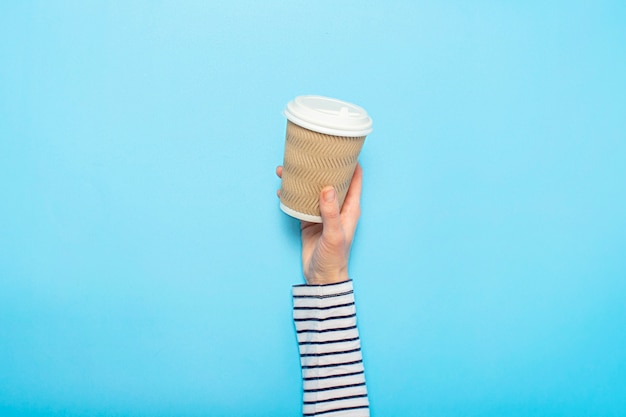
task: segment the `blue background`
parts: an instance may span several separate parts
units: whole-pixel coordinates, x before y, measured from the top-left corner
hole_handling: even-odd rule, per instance
[[[626,409],[626,4],[622,1],[513,1],[272,2],[176,2],[172,1],[66,2],[0,2],[0,414],[10,416],[200,416],[292,416],[300,414],[301,385],[289,286],[301,282],[298,223],[278,210],[274,167],[282,162],[285,121],[281,109],[297,94],[322,94],[351,101],[366,108],[375,122],[362,154],[365,177],[362,218],[353,250],[351,273],[355,280],[366,371],[374,416],[623,416]]]

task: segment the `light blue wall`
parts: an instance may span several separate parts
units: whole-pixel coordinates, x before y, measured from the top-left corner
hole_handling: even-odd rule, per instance
[[[356,285],[360,325],[373,413],[379,416],[622,416],[626,407],[626,4],[621,1],[475,1],[342,2],[338,1],[192,2],[144,1],[95,2],[0,2],[0,414],[4,416],[296,416],[300,411],[299,361],[291,317],[290,285],[300,282],[298,223],[279,212],[274,167],[282,161],[285,120],[281,109],[297,94],[323,94],[354,102],[369,110],[375,125],[361,156],[365,174],[362,219],[350,266]]]

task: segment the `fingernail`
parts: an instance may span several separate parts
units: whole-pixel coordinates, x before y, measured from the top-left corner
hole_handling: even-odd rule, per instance
[[[336,193],[334,188],[329,190],[324,193],[324,200],[327,202],[332,202],[334,201],[336,197]]]

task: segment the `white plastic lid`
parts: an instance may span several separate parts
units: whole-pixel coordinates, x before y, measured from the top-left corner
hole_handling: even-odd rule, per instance
[[[299,96],[287,104],[283,114],[293,123],[310,130],[326,134],[337,136],[358,137],[368,135],[372,130],[372,120],[364,109],[356,105],[336,99],[320,96]]]

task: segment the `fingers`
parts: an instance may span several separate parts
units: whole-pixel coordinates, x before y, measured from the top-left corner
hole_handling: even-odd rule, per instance
[[[333,187],[327,187],[322,190],[320,197],[320,210],[322,219],[323,227],[322,237],[331,245],[337,245],[342,243],[343,237],[343,231],[342,227],[339,207],[337,197],[337,193]]]
[[[278,166],[276,169],[276,175],[280,178],[282,179],[283,166]],[[280,188],[276,193],[278,198],[280,198]]]
[[[349,235],[353,234],[360,216],[360,201],[362,189],[362,183],[363,173],[360,164],[357,164],[342,208],[341,213],[346,228]]]
[[[346,235],[351,237],[354,233],[360,216],[360,200],[362,189],[362,179],[363,175],[361,165],[357,163],[343,206],[340,213],[338,206],[336,193],[333,187],[327,187],[322,190],[320,198],[320,209],[324,226],[324,230],[329,230],[327,234],[331,236],[338,232],[341,237],[341,224],[343,220]],[[283,170],[283,166],[276,167],[276,175],[282,179]],[[277,190],[277,196],[280,197],[280,190]]]

